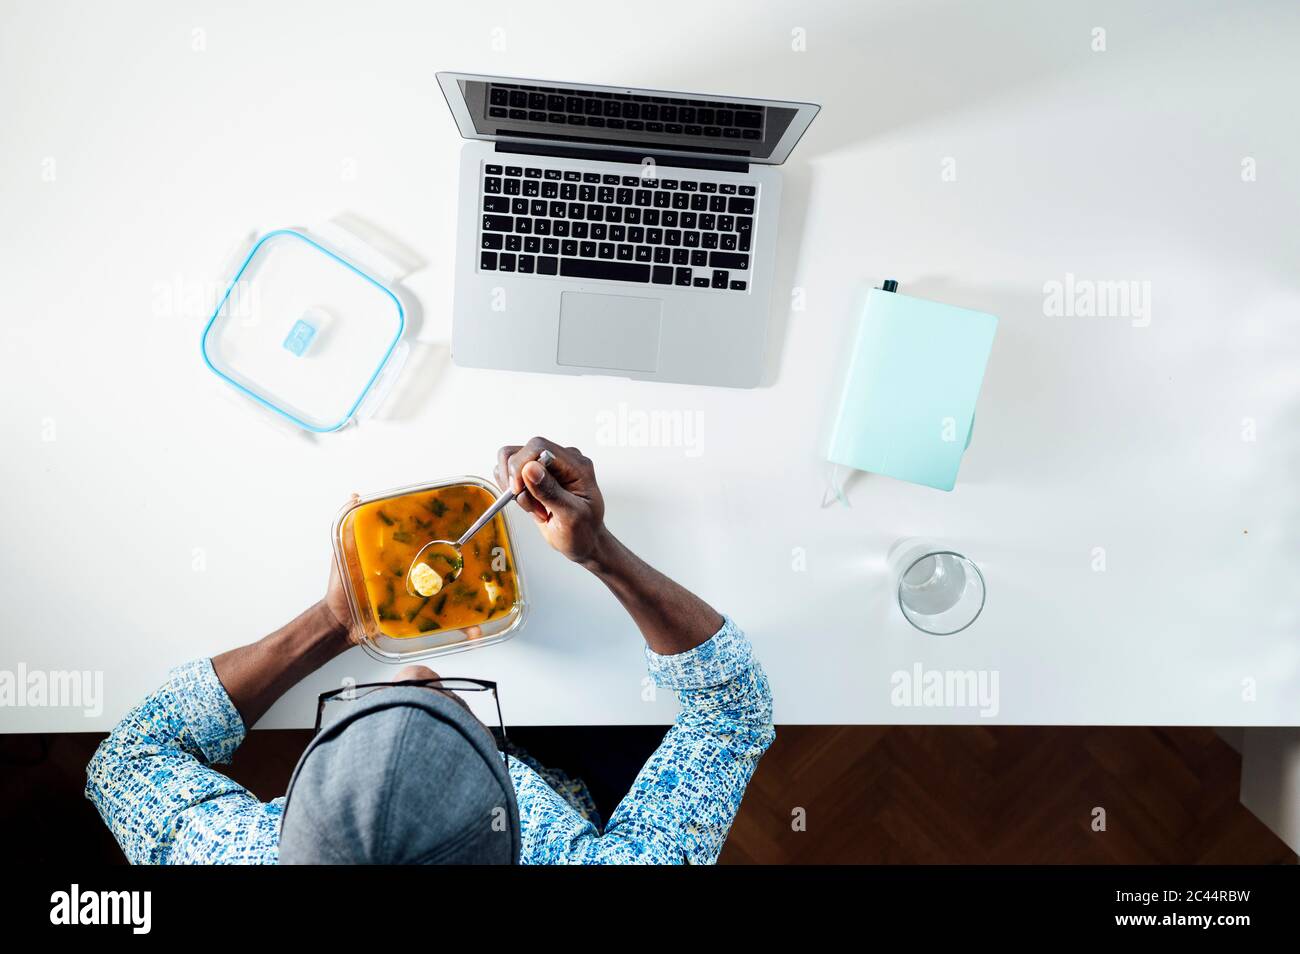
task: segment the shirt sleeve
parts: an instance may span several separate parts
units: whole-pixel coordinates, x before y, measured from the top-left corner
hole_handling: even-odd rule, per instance
[[[227,762],[246,734],[243,722],[207,658],[173,669],[166,683],[129,713],[98,748],[87,767],[86,796],[93,802],[131,864],[276,863],[282,798],[266,804],[210,765]]]
[[[650,675],[658,686],[676,690],[682,711],[615,811],[602,835],[531,772],[516,780],[523,832],[523,859],[543,863],[681,863],[710,864],[716,862],[758,761],[774,739],[771,693],[765,673],[753,655],[749,640],[729,617],[710,640],[681,655],[662,656],[646,650]]]

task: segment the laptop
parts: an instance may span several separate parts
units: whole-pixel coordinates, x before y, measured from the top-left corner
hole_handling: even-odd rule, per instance
[[[763,373],[782,183],[774,167],[784,162],[820,108],[804,103],[440,72],[439,83],[466,145],[462,151],[452,345],[453,361],[463,366],[569,374],[605,374],[645,380],[739,387],[757,386]]]

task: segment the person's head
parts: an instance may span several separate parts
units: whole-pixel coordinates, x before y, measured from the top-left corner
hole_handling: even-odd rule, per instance
[[[519,857],[519,816],[513,786],[491,730],[476,718],[464,700],[448,689],[410,682],[439,678],[430,668],[411,665],[399,671],[393,684],[348,694],[323,704],[319,731],[301,757],[291,780],[281,826],[280,855],[281,863],[371,864],[516,863]]]

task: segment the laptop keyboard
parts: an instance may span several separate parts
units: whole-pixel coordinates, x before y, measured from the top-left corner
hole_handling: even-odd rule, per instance
[[[480,270],[639,284],[651,284],[744,292],[748,290],[758,186],[693,179],[651,179],[638,176],[487,163],[483,165],[480,234]]]

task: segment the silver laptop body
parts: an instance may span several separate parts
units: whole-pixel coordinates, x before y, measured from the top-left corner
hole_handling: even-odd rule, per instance
[[[439,72],[440,84],[465,143],[461,159],[452,355],[457,365],[570,374],[609,374],[639,379],[739,387],[754,387],[762,376],[782,183],[777,171],[819,109],[815,105]]]

